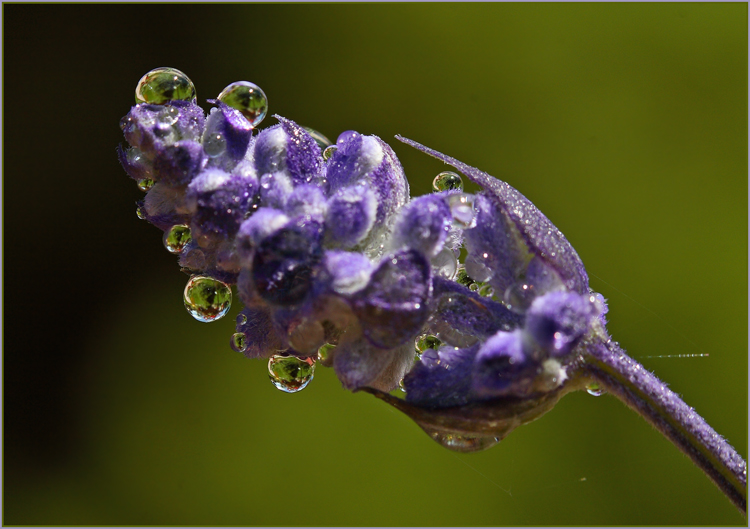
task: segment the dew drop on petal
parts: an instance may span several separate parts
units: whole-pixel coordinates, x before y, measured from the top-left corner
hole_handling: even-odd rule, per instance
[[[268,108],[268,101],[266,96],[262,89],[253,83],[246,81],[238,81],[231,84],[224,88],[217,98],[218,100],[235,109],[241,112],[245,118],[249,121],[252,127],[256,127],[262,122],[266,115]]]
[[[328,161],[334,154],[337,150],[337,146],[333,145],[332,145],[325,148],[322,154],[324,161]]]
[[[150,190],[155,184],[155,181],[149,178],[144,178],[137,181],[137,187],[142,191],[146,192]]]
[[[494,291],[493,287],[488,284],[483,284],[478,290],[478,294],[484,297],[491,297],[494,295]]]
[[[312,358],[300,358],[293,356],[274,355],[269,359],[268,366],[269,378],[276,388],[287,393],[295,393],[305,388],[313,378],[315,367],[315,360]]]
[[[431,259],[431,265],[435,274],[446,279],[451,280],[455,277],[458,266],[458,261],[453,251],[448,248],[443,248],[436,256]]]
[[[520,281],[508,287],[503,296],[503,301],[508,309],[520,314],[524,313],[531,305],[537,294],[536,289],[533,284]]]
[[[226,284],[220,281],[204,276],[192,276],[185,287],[184,294],[184,304],[189,313],[197,320],[203,322],[210,322],[215,321],[223,317],[228,311],[231,305],[232,295],[231,288]]]
[[[137,217],[142,220],[146,220],[146,214],[144,209],[143,206],[138,203],[137,202],[136,213]]]
[[[592,382],[586,385],[586,392],[593,396],[597,396],[597,397],[602,395],[606,392],[605,391],[599,384],[595,382]]]
[[[237,316],[236,321],[238,325],[244,325],[247,323],[248,319],[246,315],[242,313],[241,313]]]
[[[175,225],[165,232],[163,238],[163,243],[165,247],[170,253],[179,254],[192,239],[189,227],[185,225]]]
[[[196,96],[195,86],[189,78],[182,72],[173,68],[163,67],[152,70],[143,76],[136,87],[135,96],[136,103],[161,104],[174,100],[180,100],[193,101]]]
[[[456,173],[448,171],[444,171],[436,176],[433,181],[433,189],[438,192],[443,191],[457,190],[462,191],[463,189],[463,182],[460,176]]]
[[[429,349],[437,350],[442,344],[441,340],[435,336],[430,334],[423,334],[418,336],[415,340],[415,349],[416,353],[420,355]]]
[[[473,452],[487,449],[497,444],[501,440],[497,437],[491,436],[475,436],[460,434],[425,430],[431,438],[443,446],[449,449],[460,452]]]
[[[332,145],[332,142],[325,136],[321,133],[311,128],[307,127],[303,127],[306,132],[313,138],[322,151],[323,150]]]
[[[218,132],[212,132],[205,135],[204,136],[202,141],[204,150],[209,157],[214,158],[221,155],[226,149],[226,140],[222,134]]]
[[[242,353],[246,350],[247,346],[247,339],[245,333],[238,332],[233,334],[230,340],[230,347],[236,352]]]
[[[157,116],[157,120],[161,123],[170,126],[174,125],[178,121],[179,117],[179,111],[176,107],[172,106],[166,106]]]
[[[323,362],[327,360],[330,356],[330,355],[334,348],[337,346],[329,343],[326,343],[318,349],[317,353],[317,357],[319,361]]]
[[[350,139],[358,134],[356,131],[350,130],[349,130],[342,132],[338,137],[336,143],[339,146],[346,142]]]
[[[472,195],[464,194],[454,194],[449,197],[448,201],[454,225],[459,228],[466,229],[473,228],[476,224],[474,205],[474,198]]]

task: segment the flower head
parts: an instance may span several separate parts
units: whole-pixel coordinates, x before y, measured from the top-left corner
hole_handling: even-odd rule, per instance
[[[441,176],[434,193],[411,199],[405,174],[393,150],[378,137],[345,131],[332,146],[323,136],[279,115],[277,124],[256,133],[258,111],[251,122],[237,99],[220,97],[207,117],[195,101],[169,100],[161,104],[138,103],[120,123],[130,148],[117,151],[123,167],[133,179],[153,181],[140,208],[143,217],[169,235],[176,225],[190,230],[190,241],[179,249],[179,265],[192,274],[235,286],[245,308],[239,315],[231,346],[249,358],[269,358],[274,385],[292,393],[306,386],[316,363],[333,368],[345,389],[368,391],[408,414],[434,439],[452,449],[466,451],[488,448],[518,426],[547,413],[563,394],[598,382],[618,394],[613,355],[625,355],[612,344],[605,329],[606,305],[602,296],[591,291],[582,261],[565,237],[529,200],[505,182],[411,140],[398,139],[448,164],[481,187],[477,194],[464,193],[457,173]],[[286,357],[283,373],[305,373],[306,380],[279,380],[277,358]],[[636,408],[649,391],[636,389],[619,397]],[[704,422],[685,425],[686,430],[699,432],[709,428]],[[671,399],[647,405],[668,410]],[[406,399],[388,394],[401,385]],[[191,314],[202,308],[191,303]]]

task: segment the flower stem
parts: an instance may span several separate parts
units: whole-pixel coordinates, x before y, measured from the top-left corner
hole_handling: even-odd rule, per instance
[[[618,398],[642,416],[684,452],[719,488],[742,513],[746,515],[747,464],[738,453],[689,406],[660,380],[626,354],[614,341],[595,341],[587,345],[583,370],[604,389]]]

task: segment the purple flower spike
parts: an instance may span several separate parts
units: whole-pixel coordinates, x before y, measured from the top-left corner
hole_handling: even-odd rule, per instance
[[[398,139],[454,167],[483,188],[476,196],[453,189],[410,200],[404,172],[392,149],[379,138],[346,130],[324,156],[311,134],[291,120],[277,116],[280,123],[252,136],[252,127],[240,112],[219,101],[207,119],[195,103],[175,100],[162,105],[138,104],[120,123],[130,147],[117,149],[119,161],[131,178],[156,181],[139,204],[138,214],[167,233],[166,248],[178,254],[182,270],[233,284],[246,308],[239,314],[231,346],[249,358],[266,358],[283,353],[333,368],[345,389],[369,392],[407,414],[435,440],[450,449],[466,452],[489,448],[516,428],[545,414],[568,392],[586,389],[593,394],[609,392],[638,412],[689,456],[744,513],[746,506],[746,462],[666,385],[625,354],[606,332],[606,300],[588,288],[588,277],[579,256],[555,226],[525,197],[506,183],[450,157],[406,139]],[[403,380],[404,400],[387,394]]]
[[[231,159],[236,162],[242,159],[247,151],[252,134],[253,128],[248,120],[237,110],[218,100],[210,99],[207,101],[218,106],[220,112],[212,112],[207,121],[206,126],[206,134],[210,135],[214,133],[222,135],[225,142],[226,152]]]
[[[384,257],[377,268],[372,274],[368,286],[355,294],[351,300],[354,312],[361,322],[363,333],[373,345],[383,348],[392,348],[411,340],[423,326],[429,314],[428,304],[431,293],[430,265],[423,255],[413,250],[409,250]]]
[[[508,184],[496,179],[488,174],[446,155],[398,135],[397,139],[454,167],[484,189],[487,197],[517,229],[520,236],[534,255],[538,255],[558,273],[565,283],[566,287],[581,294],[588,294],[588,278],[584,266],[577,253],[559,230],[524,196]]]

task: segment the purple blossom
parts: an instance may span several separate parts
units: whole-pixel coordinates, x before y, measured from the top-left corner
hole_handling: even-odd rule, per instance
[[[167,233],[174,225],[189,226],[192,238],[180,251],[179,263],[185,270],[233,284],[246,307],[237,318],[238,344],[247,358],[270,358],[281,354],[332,367],[345,389],[370,392],[412,417],[432,438],[450,448],[465,451],[488,448],[518,426],[546,414],[565,393],[596,385],[621,399],[657,427],[701,467],[741,510],[745,510],[746,464],[729,445],[671,391],[612,342],[605,328],[605,298],[589,289],[587,273],[577,253],[558,229],[526,198],[510,186],[481,171],[410,140],[398,139],[447,163],[481,187],[476,195],[453,190],[410,199],[407,180],[393,150],[379,138],[348,131],[339,136],[331,156],[324,156],[319,144],[303,127],[285,118],[257,134],[240,111],[220,101],[208,100],[217,105],[206,118],[195,102],[175,101],[162,105],[137,104],[120,123],[130,147],[117,149],[120,161],[131,178],[156,181],[142,202],[143,217]],[[405,399],[388,393],[402,385]],[[462,247],[467,257],[459,262]]]

